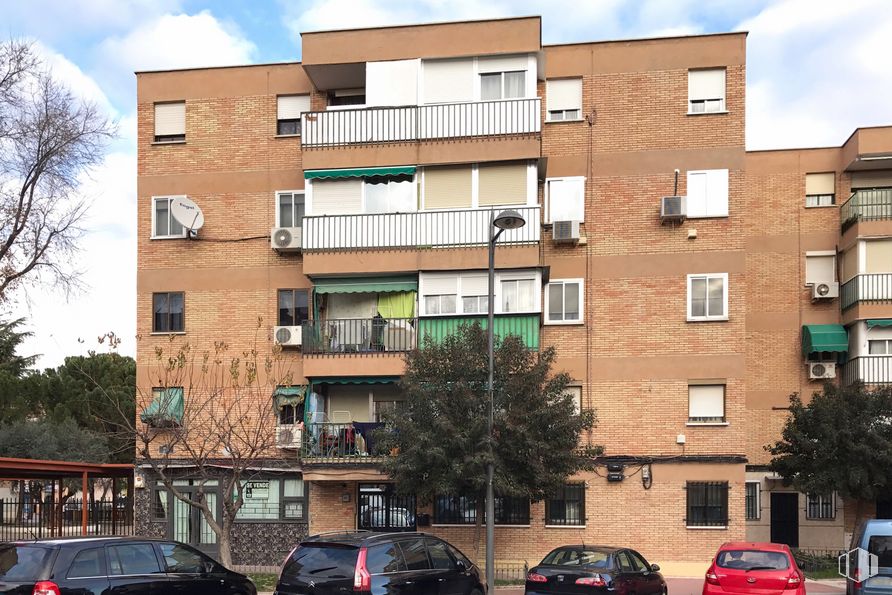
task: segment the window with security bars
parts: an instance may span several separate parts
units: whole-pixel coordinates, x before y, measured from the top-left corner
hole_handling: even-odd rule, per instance
[[[812,520],[830,520],[835,519],[836,514],[835,495],[807,494],[806,518]]]
[[[687,511],[686,526],[691,527],[725,527],[728,523],[728,496],[729,486],[727,482],[688,482],[686,486],[687,496]]]
[[[756,520],[760,519],[761,505],[760,501],[761,497],[761,484],[757,481],[750,482],[746,482],[745,505],[745,520]]]
[[[546,512],[546,525],[565,526],[584,526],[586,521],[585,516],[585,485],[581,483],[566,484],[558,493],[547,499],[545,504]]]
[[[476,524],[477,515],[480,514],[481,522],[485,522],[484,500],[479,501],[479,509],[476,497],[463,495],[458,496],[440,495],[435,498],[434,507],[434,524]],[[498,496],[494,498],[495,525],[529,525],[530,519],[530,504],[528,499],[518,497]]]

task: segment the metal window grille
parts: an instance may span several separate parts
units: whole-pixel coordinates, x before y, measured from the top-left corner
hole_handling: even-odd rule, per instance
[[[807,494],[807,504],[806,515],[808,519],[817,520],[830,520],[836,517],[835,495]]]
[[[556,494],[546,501],[546,525],[579,526],[585,525],[585,484],[567,484]]]
[[[727,482],[688,482],[686,486],[687,494],[687,513],[686,524],[691,527],[712,526],[728,526],[728,493],[729,487]]]
[[[476,497],[463,495],[456,496],[440,495],[435,498],[434,509],[434,522],[438,524],[462,524],[471,525],[476,523],[478,511],[482,522],[485,522],[484,500],[479,501],[479,511]],[[530,504],[528,499],[520,497],[497,496],[494,501],[495,525],[530,525]]]
[[[756,520],[760,519],[761,484],[759,482],[747,482],[746,485],[745,504],[746,520]]]

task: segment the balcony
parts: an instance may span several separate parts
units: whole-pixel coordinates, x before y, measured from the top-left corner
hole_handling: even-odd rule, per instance
[[[892,273],[876,273],[874,274],[859,274],[844,283],[841,288],[841,310],[846,310],[860,303],[892,303]]]
[[[354,354],[374,354],[406,352],[415,348],[416,340],[417,318],[393,318],[389,319],[377,318],[313,320],[303,323],[303,344],[302,349],[304,355],[323,355],[342,356]]]
[[[403,143],[498,136],[537,135],[540,131],[540,98],[528,98],[464,103],[393,107],[376,107],[308,112],[303,114],[301,143],[302,149],[378,144]]]
[[[488,209],[466,209],[373,214],[312,216],[303,218],[303,252],[310,252],[379,249],[487,246],[489,239],[490,219],[492,211]],[[500,238],[499,244],[537,244],[540,238],[540,207],[515,208],[527,220],[527,225],[518,229],[505,231]]]
[[[540,314],[521,314],[515,315],[497,314],[494,318],[494,333],[496,337],[503,338],[509,335],[515,335],[522,339],[527,348],[538,351],[540,340]],[[428,340],[437,343],[447,336],[453,333],[460,325],[479,323],[483,329],[487,328],[488,323],[486,315],[477,316],[437,317],[423,318],[419,319],[419,334],[422,339],[422,347]]]
[[[373,422],[327,423],[308,423],[304,436],[300,455],[304,461],[311,463],[379,463],[385,453],[380,452],[375,445],[375,430],[385,427],[383,423]]]
[[[892,219],[892,188],[884,188],[880,189],[858,190],[841,206],[840,211],[841,231],[845,232],[851,226],[861,221],[869,221],[888,220]]]
[[[868,385],[892,384],[892,356],[873,355],[856,357],[845,363],[842,368],[841,380],[843,385],[848,386],[858,381]]]

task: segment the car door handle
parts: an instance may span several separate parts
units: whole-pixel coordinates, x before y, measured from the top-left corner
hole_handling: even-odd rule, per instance
[[[446,580],[446,579],[441,577],[441,578],[436,579],[439,581],[437,582],[445,582]]]

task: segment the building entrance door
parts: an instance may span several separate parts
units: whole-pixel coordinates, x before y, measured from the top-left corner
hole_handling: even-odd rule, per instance
[[[359,484],[358,509],[358,528],[364,530],[388,532],[399,531],[415,531],[417,527],[416,522],[416,503],[414,495],[404,496],[399,496],[394,493],[392,484]]]
[[[188,544],[217,560],[219,552],[216,534],[211,528],[200,509],[186,503],[171,495],[173,502],[173,513],[171,517],[170,538]],[[220,510],[219,489],[215,486],[204,485],[204,494],[210,508],[213,512],[215,521],[220,519]],[[197,497],[197,487],[189,486],[177,486],[178,489],[192,499]]]
[[[799,512],[798,505],[799,493],[771,493],[771,542],[776,543],[782,543],[794,548],[799,546]]]

